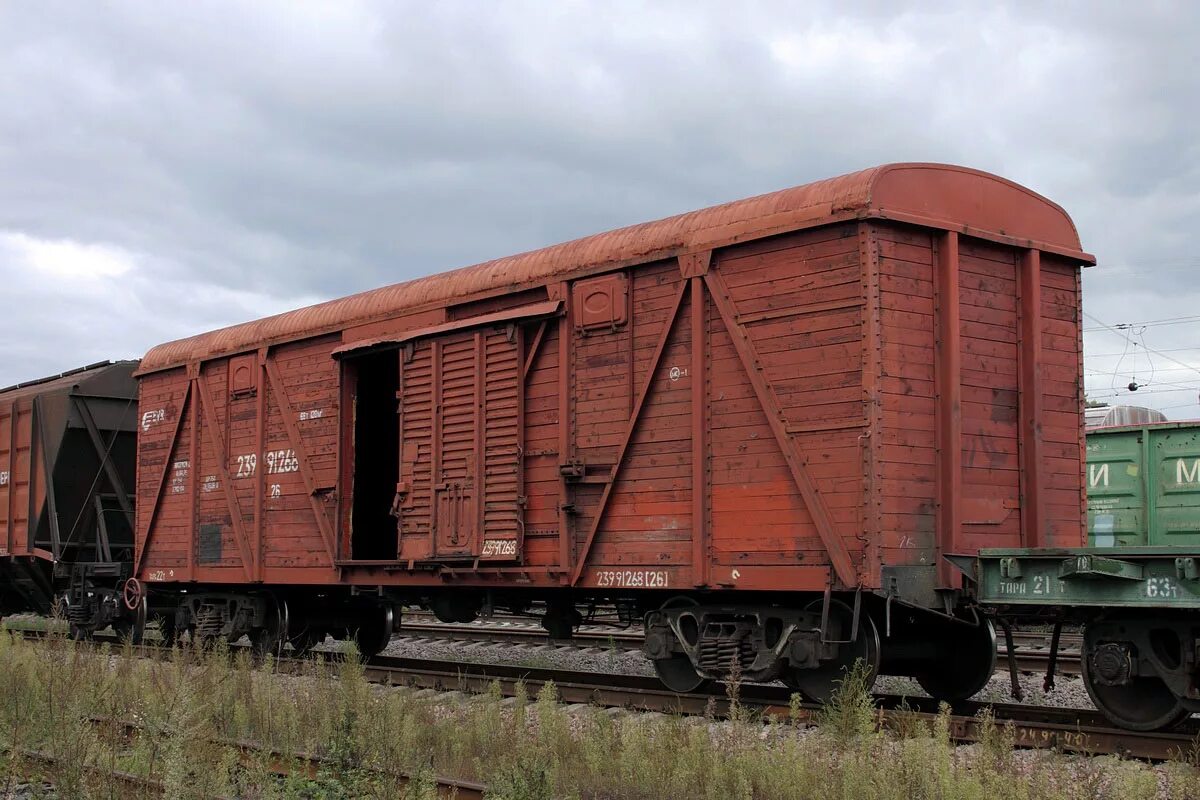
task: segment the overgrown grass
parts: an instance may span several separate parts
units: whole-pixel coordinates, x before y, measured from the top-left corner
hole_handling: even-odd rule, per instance
[[[1187,762],[1156,768],[1134,762],[1014,751],[1011,730],[984,719],[984,743],[961,749],[950,743],[948,717],[907,725],[901,733],[879,731],[865,683],[851,675],[816,729],[795,720],[765,721],[738,711],[733,721],[604,713],[568,717],[550,685],[533,698],[502,699],[498,689],[456,706],[442,706],[407,691],[370,686],[354,658],[333,666],[312,661],[301,676],[287,675],[221,651],[207,656],[180,649],[167,661],[138,658],[132,649],[79,648],[62,639],[31,642],[0,634],[0,743],[4,748],[0,798],[32,769],[15,756],[14,746],[55,755],[57,766],[43,772],[60,797],[119,797],[123,794],[87,769],[119,769],[163,781],[167,797],[431,798],[436,774],[490,784],[495,798],[534,800],[542,798],[834,798],[884,800],[916,798],[1000,800],[1147,798],[1156,796],[1160,777],[1171,797],[1200,797],[1200,772]],[[326,757],[316,775],[277,778],[269,753],[242,755],[231,741],[251,741],[283,753],[308,752]],[[140,732],[130,740],[116,722],[96,723],[96,719],[137,723]],[[415,779],[404,785],[395,772],[407,772]]]

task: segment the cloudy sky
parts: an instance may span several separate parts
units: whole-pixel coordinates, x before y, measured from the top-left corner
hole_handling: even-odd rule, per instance
[[[1088,387],[1092,397],[1161,407],[1173,418],[1200,416],[1200,296],[1191,277],[1200,271],[1194,232],[1200,231],[1200,3],[1063,3],[1047,12],[1040,3],[884,3],[665,3],[246,3],[0,2],[0,386],[105,358],[136,357],[154,343],[432,272],[890,161],[930,159],[999,172],[1065,205],[1101,266],[1085,273]]]

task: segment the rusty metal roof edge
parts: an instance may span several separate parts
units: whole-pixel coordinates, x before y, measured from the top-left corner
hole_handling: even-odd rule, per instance
[[[1079,241],[1073,221],[1060,206],[1024,186],[992,174],[960,166],[915,162],[889,164],[627,227],[362,292],[342,298],[158,345],[147,352],[134,376],[141,376],[201,361],[291,341],[325,335],[369,321],[381,321],[446,305],[551,283],[568,276],[577,277],[674,257],[683,253],[716,248],[853,218],[879,217],[900,220],[903,215],[874,204],[874,189],[881,179],[892,172],[929,170],[964,174],[1004,184],[1059,212]],[[1086,253],[1050,243],[1036,242],[1042,249],[1094,262]],[[960,231],[967,226],[909,214],[911,222]],[[983,230],[971,230],[970,234],[1012,243],[1031,241]]]
[[[385,336],[367,338],[346,343],[330,352],[332,356],[337,357],[387,344],[401,344],[417,339],[448,332],[486,326],[519,319],[534,319],[557,315],[561,312],[563,301],[556,299],[537,302],[502,311],[452,321],[438,325],[425,327]]]
[[[1074,249],[1043,241],[1012,236],[999,232],[981,229],[954,221],[903,212],[892,211],[881,207],[871,206],[861,211],[857,217],[888,220],[961,233],[976,238],[995,242],[1025,249],[1035,249],[1076,260],[1087,266],[1094,266],[1097,260],[1096,256],[1082,250]]]
[[[417,305],[399,307],[386,314],[334,321],[296,335],[290,333],[268,338],[247,340],[243,346],[200,354],[163,363],[146,363],[159,350],[232,331],[273,321],[286,316],[336,304],[348,303],[384,291],[399,290],[416,282],[445,277],[453,273],[489,266],[496,262],[490,261],[365,291],[253,321],[165,343],[148,351],[134,377],[138,377],[180,367],[192,361],[203,361],[305,338],[327,335],[369,321],[382,321],[407,314],[414,314],[447,305],[446,299],[436,299]],[[688,253],[723,247],[812,227],[865,217],[862,210],[847,209],[839,212],[818,215],[781,226],[773,226],[734,236],[719,242],[700,240],[687,244],[679,243],[629,256],[561,270],[557,273],[519,283],[501,284],[457,298],[455,302],[466,302],[550,284],[562,276],[580,277],[673,258]],[[554,248],[573,244],[582,240],[573,241],[511,256],[505,258],[519,258]],[[607,233],[617,233],[627,229],[617,229]]]

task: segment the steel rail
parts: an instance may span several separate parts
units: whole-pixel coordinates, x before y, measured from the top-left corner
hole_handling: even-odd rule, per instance
[[[364,678],[377,684],[449,692],[484,693],[496,685],[505,697],[517,696],[519,685],[527,696],[534,696],[549,682],[563,703],[669,714],[729,716],[734,693],[739,706],[766,717],[794,720],[808,724],[819,720],[820,705],[809,702],[792,704],[792,691],[782,686],[746,683],[734,688],[715,681],[704,691],[677,694],[663,687],[656,677],[389,656],[377,656],[363,663]],[[1190,753],[1200,736],[1200,724],[1193,718],[1176,730],[1161,732],[1136,732],[1114,727],[1096,710],[1008,703],[985,703],[966,701],[954,704],[950,718],[950,733],[955,742],[977,743],[983,734],[982,713],[988,709],[997,725],[1011,725],[1017,747],[1048,749],[1088,755],[1107,754],[1158,761],[1169,760]],[[883,725],[900,726],[911,719],[931,720],[937,715],[937,702],[927,698],[875,693]],[[308,659],[279,658],[276,664],[281,671],[301,670]],[[314,650],[311,656],[333,663],[345,657],[340,651]],[[141,652],[162,656],[161,648],[143,644]],[[33,638],[45,634],[37,630],[22,633]],[[116,641],[100,635],[101,640]]]
[[[397,639],[434,639],[446,641],[468,641],[500,644],[517,643],[524,645],[535,643],[555,648],[572,647],[612,649],[630,651],[639,650],[645,638],[641,631],[627,629],[607,630],[602,626],[589,626],[577,629],[570,639],[553,639],[540,627],[523,618],[500,621],[478,621],[470,623],[445,623],[433,621],[404,622],[396,635]],[[1049,658],[1049,634],[1033,632],[1014,632],[1014,642],[1020,645],[1016,651],[1017,669],[1023,673],[1045,673]],[[1081,670],[1080,659],[1081,635],[1074,633],[1064,633],[1061,637],[1056,666],[1056,675],[1078,676]],[[997,671],[1007,670],[1007,650],[1001,642],[998,646]]]
[[[666,689],[653,677],[390,657],[375,657],[364,665],[369,680],[391,686],[480,693],[497,684],[504,696],[514,696],[520,683],[530,697],[551,681],[562,702],[668,714],[728,716],[731,704],[729,687],[715,682],[708,691],[679,694]],[[979,742],[984,729],[980,714],[989,708],[997,725],[1012,725],[1016,746],[1027,748],[1050,748],[1089,755],[1106,753],[1151,760],[1167,760],[1189,752],[1200,731],[1198,724],[1188,724],[1179,731],[1143,733],[1113,727],[1099,712],[1057,707],[963,702],[955,704],[950,720],[951,734],[958,743]],[[792,704],[792,692],[784,687],[746,684],[736,687],[739,706],[773,718],[791,718],[798,710],[800,722],[814,722],[819,715],[819,704],[804,702],[798,708]],[[931,699],[876,694],[884,724],[900,725],[905,717],[931,720],[937,713],[936,704]]]

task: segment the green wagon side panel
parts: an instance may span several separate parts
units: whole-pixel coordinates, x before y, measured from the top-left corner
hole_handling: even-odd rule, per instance
[[[1092,547],[1154,546],[1200,546],[1200,423],[1169,423],[1093,430],[1087,436],[1088,535]]]

